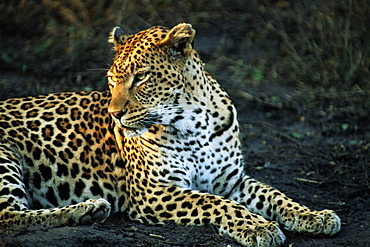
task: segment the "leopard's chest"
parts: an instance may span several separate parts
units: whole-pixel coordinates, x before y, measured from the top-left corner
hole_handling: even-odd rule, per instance
[[[227,143],[224,136],[220,136],[210,141],[209,138],[202,138],[199,136],[189,136],[185,138],[176,136],[162,138],[149,138],[151,135],[144,135],[140,137],[133,138],[125,143],[122,154],[125,165],[124,170],[127,184],[140,184],[144,181],[151,181],[168,186],[171,185],[208,192],[212,186],[212,182],[223,173],[223,168],[222,164],[228,163],[227,167],[235,166],[236,167],[241,165],[241,158],[238,150],[238,146],[231,142]]]

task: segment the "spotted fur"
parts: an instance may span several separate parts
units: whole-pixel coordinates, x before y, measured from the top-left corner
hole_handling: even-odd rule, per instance
[[[132,35],[125,34],[121,29],[115,27],[110,38],[116,51],[116,57],[107,74],[110,92],[80,92],[51,94],[43,96],[6,100],[0,105],[0,231],[7,231],[36,226],[57,226],[83,224],[102,221],[115,212],[125,212],[134,220],[149,224],[162,224],[168,219],[184,225],[214,224],[222,233],[227,234],[245,246],[278,246],[286,240],[278,223],[288,230],[318,235],[332,235],[340,231],[340,219],[332,210],[314,211],[293,201],[281,192],[250,177],[244,173],[236,111],[227,94],[205,70],[199,56],[193,48],[195,30],[188,24],[179,24],[170,30],[163,27],[154,27]]]

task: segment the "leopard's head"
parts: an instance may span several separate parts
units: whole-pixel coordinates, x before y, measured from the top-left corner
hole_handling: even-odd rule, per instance
[[[141,135],[155,125],[169,126],[179,121],[183,112],[186,101],[190,102],[191,90],[194,86],[189,84],[189,78],[194,78],[194,73],[199,73],[203,70],[201,61],[193,48],[193,43],[195,31],[190,24],[179,24],[170,30],[166,28],[157,26],[134,34],[126,34],[118,27],[113,29],[109,41],[114,44],[116,56],[112,65],[107,74],[109,88],[112,96],[108,110],[118,127],[119,126],[126,137],[131,137]]]

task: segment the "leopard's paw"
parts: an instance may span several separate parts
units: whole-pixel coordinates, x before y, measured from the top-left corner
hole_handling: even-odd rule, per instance
[[[72,219],[76,222],[80,223],[81,224],[90,224],[96,222],[103,222],[110,214],[111,206],[109,202],[104,199],[100,198],[101,199],[91,199],[84,202],[80,203],[75,206],[75,210],[72,215]]]
[[[334,211],[330,210],[324,210],[322,211],[312,211],[299,215],[295,230],[299,232],[304,233],[315,235],[333,235],[340,231],[341,227],[341,220]]]
[[[268,247],[279,246],[283,244],[286,238],[279,226],[277,222],[267,222],[257,226],[255,229],[245,229],[240,233],[242,238],[236,237],[237,240],[242,244],[249,247]]]

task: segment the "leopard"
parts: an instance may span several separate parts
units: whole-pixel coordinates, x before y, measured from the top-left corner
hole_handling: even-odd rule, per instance
[[[145,224],[164,224],[169,221],[184,225],[213,225],[221,234],[228,235],[244,246],[278,246],[283,244],[286,238],[282,230],[317,236],[332,236],[341,230],[341,220],[333,210],[314,210],[296,202],[277,189],[247,175],[243,159],[236,108],[227,93],[205,69],[200,56],[194,48],[195,29],[189,23],[181,23],[171,28],[157,26],[132,34],[124,32],[120,27],[115,27],[109,36],[116,57],[106,74],[109,90],[103,91],[62,92],[30,97],[7,99],[0,104],[0,231],[5,233],[38,227],[58,227],[82,224],[102,223],[110,216],[117,213],[123,213],[133,220]]]

